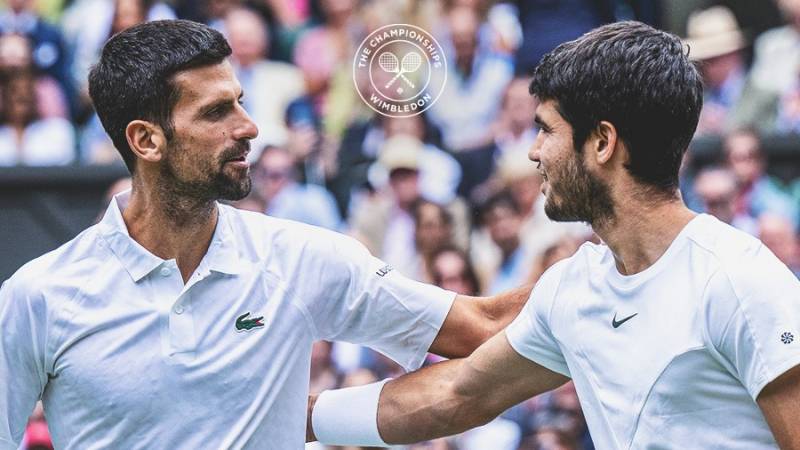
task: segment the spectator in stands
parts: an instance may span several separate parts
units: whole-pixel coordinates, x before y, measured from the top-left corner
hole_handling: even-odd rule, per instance
[[[580,223],[555,222],[548,218],[544,211],[544,198],[541,193],[541,175],[535,164],[528,158],[527,151],[516,150],[507,152],[498,160],[495,174],[486,186],[486,192],[481,194],[487,197],[501,191],[506,191],[512,196],[519,209],[522,220],[520,235],[524,261],[532,262],[539,260],[543,251],[563,238],[569,237],[582,239],[592,232],[587,225]],[[484,279],[501,263],[503,253],[491,237],[488,229],[484,228],[473,231],[471,238],[471,246],[472,260],[481,267],[481,275]]]
[[[38,112],[36,102],[36,80],[33,74],[28,71],[7,73],[2,85],[2,102],[0,106],[0,166],[11,166],[20,165],[39,166],[62,165],[70,164],[75,158],[74,131],[70,122],[58,117],[42,118]]]
[[[232,49],[231,61],[244,91],[244,106],[259,129],[259,136],[252,142],[256,149],[268,144],[285,145],[287,140],[287,130],[284,120],[284,115],[290,103],[305,93],[305,84],[302,73],[298,68],[290,64],[267,60],[268,38],[269,34],[266,24],[260,15],[252,10],[244,8],[235,8],[229,12],[225,19],[227,38]]]
[[[338,387],[342,376],[336,367],[332,358],[332,352],[333,344],[328,341],[316,341],[312,347],[311,357],[310,392],[320,392],[327,389],[332,389]]]
[[[438,286],[464,295],[476,296],[480,294],[481,290],[480,284],[478,279],[466,253],[462,250],[452,245],[447,245],[439,248],[432,256],[430,267],[430,277],[433,283]]]
[[[88,73],[91,66],[98,60],[101,49],[108,38],[126,28],[139,22],[166,19],[174,19],[175,15],[171,8],[161,1],[155,0],[77,0],[69,6],[65,12],[62,22],[69,35],[68,39],[73,45],[74,61],[72,67],[72,78],[78,87],[79,107],[89,111],[91,103],[88,96]],[[88,115],[84,110],[83,114]]]
[[[522,228],[522,218],[519,206],[509,192],[503,191],[489,199],[483,209],[482,216],[492,240],[499,248],[501,252],[501,257],[499,266],[490,271],[490,281],[486,293],[494,293],[506,290],[513,286],[518,286],[522,284],[528,274],[531,261],[525,259],[525,254],[522,249],[520,232]]]
[[[492,127],[493,144],[472,151],[460,153],[456,155],[463,171],[462,183],[459,187],[459,193],[464,196],[476,200],[487,197],[494,187],[485,184],[504,155],[512,153],[519,155],[525,155],[524,160],[516,162],[525,165],[535,166],[527,158],[527,153],[536,138],[538,131],[531,119],[534,115],[536,100],[528,92],[529,81],[527,77],[516,77],[507,86],[504,93],[499,115]]]
[[[388,180],[388,175],[381,166],[369,167],[377,158],[380,149],[386,140],[395,136],[406,135],[415,138],[424,143],[420,168],[420,189],[423,197],[442,204],[450,204],[454,199],[462,174],[461,167],[454,157],[440,149],[440,137],[438,129],[427,120],[427,115],[423,113],[412,117],[398,118],[375,115],[370,120],[357,122],[351,125],[343,137],[337,163],[337,175],[334,181],[334,189],[340,202],[346,207],[353,190],[362,187],[369,180],[377,189]]]
[[[26,37],[30,43],[33,67],[38,71],[47,75],[58,82],[61,90],[66,96],[68,102],[74,102],[74,87],[70,73],[71,59],[64,39],[59,29],[46,21],[34,10],[34,0],[8,0],[4,9],[0,15],[0,35],[17,34]]]
[[[687,27],[687,42],[690,57],[699,62],[704,84],[704,101],[697,129],[697,135],[712,134],[721,134],[731,127],[732,111],[741,101],[746,79],[746,69],[743,51],[747,43],[732,12],[724,6],[715,6],[708,9],[696,12],[690,16]]]
[[[758,238],[783,262],[787,265],[798,278],[800,278],[800,241],[792,223],[782,216],[766,213],[761,216],[758,221]]]
[[[271,216],[298,221],[335,230],[340,230],[342,223],[335,202],[331,194],[321,187],[313,184],[302,184],[297,181],[297,172],[294,158],[284,147],[267,146],[262,151],[253,167],[253,188],[251,192],[252,200],[261,205],[260,210]]]
[[[550,426],[543,426],[536,433],[530,447],[525,446],[521,447],[521,450],[552,450],[581,450],[582,448],[571,434],[556,427]]]
[[[543,273],[549,268],[557,262],[572,256],[586,240],[568,234],[562,236],[543,250],[542,252],[535,257],[535,261],[530,272],[526,282],[531,283],[536,283]]]
[[[417,255],[417,268],[415,273],[408,273],[412,278],[429,283],[433,281],[430,275],[434,255],[439,248],[453,245],[452,217],[446,208],[436,203],[421,199],[415,203],[413,208],[414,226],[414,238]]]
[[[516,54],[517,72],[527,74],[536,66],[543,55],[553,49],[559,44],[576,38],[589,30],[606,23],[614,21],[614,14],[615,0],[513,0],[519,11],[519,19],[522,27],[523,41]]]
[[[797,75],[800,71],[800,0],[777,0],[778,4],[787,21],[786,25],[764,32],[754,41],[754,60],[752,70],[752,83],[756,88],[779,93],[786,92],[796,83]]]
[[[499,118],[494,127],[493,136],[499,152],[496,156],[498,158],[507,153],[527,153],[532,146],[536,138],[538,130],[531,119],[534,115],[537,104],[536,98],[530,95],[528,90],[530,81],[528,77],[518,76],[511,80],[505,90]]]
[[[728,166],[736,177],[738,186],[735,202],[735,208],[736,214],[747,215],[758,218],[765,213],[772,213],[785,216],[796,228],[798,220],[798,205],[793,202],[791,197],[781,189],[780,184],[766,173],[766,158],[762,152],[760,138],[756,132],[748,129],[734,131],[725,137],[723,146]]]
[[[356,237],[360,240],[376,255],[404,274],[411,274],[415,272],[414,231],[414,223],[412,213],[412,205],[420,198],[419,181],[419,173],[422,148],[422,143],[408,136],[396,136],[386,141],[380,151],[379,162],[389,174],[388,190],[382,190],[363,200],[361,204],[356,206],[351,217],[351,228]]]
[[[492,46],[493,37],[476,10],[467,6],[456,6],[447,12],[445,35],[442,42],[448,61],[447,79],[441,97],[429,110],[429,116],[434,123],[441,128],[445,147],[450,151],[457,152],[477,149],[492,144],[491,126],[497,116],[505,89],[513,76],[513,62],[510,54]]]
[[[80,134],[80,158],[83,163],[101,165],[122,163],[121,158],[108,137],[92,107],[88,94],[88,70],[98,59],[103,45],[108,38],[121,31],[139,23],[149,20],[170,19],[175,18],[171,8],[162,3],[149,0],[117,0],[99,3],[99,0],[78,0],[70,14],[90,14],[96,18],[78,31],[75,37],[76,41],[74,75],[80,87],[80,98],[82,114],[88,116]]]
[[[29,39],[19,34],[5,34],[0,37],[0,78],[11,72],[27,71],[35,74],[35,85],[37,110],[41,118],[58,117],[69,118],[69,105],[66,95],[58,81],[49,75],[38,72],[33,62],[33,54]]]
[[[417,199],[425,196],[421,189],[421,172],[425,158],[425,145],[419,140],[409,135],[399,134],[384,141],[379,151],[376,172],[384,172],[389,175],[387,182],[376,181],[372,184],[378,188],[353,204],[351,218],[352,231],[370,250],[403,273],[413,273],[416,266],[414,248],[414,226],[411,208]],[[460,246],[467,247],[469,223],[467,207],[462,200],[456,198],[444,205],[453,219],[453,231],[454,241]]]
[[[694,180],[694,190],[697,194],[702,204],[702,208],[699,212],[705,212],[714,216],[720,220],[753,235],[757,235],[757,223],[753,217],[743,211],[737,212],[736,204],[737,188],[737,178],[730,169],[718,167],[710,167],[702,170]]]
[[[358,14],[357,4],[356,0],[321,0],[320,4],[324,22],[306,32],[298,39],[292,60],[303,72],[306,80],[308,93],[312,97],[316,112],[323,117],[324,134],[340,138],[356,111],[362,111],[367,109],[353,89],[352,68],[352,56],[357,46],[366,35],[366,29]]]
[[[336,149],[329,138],[322,134],[321,119],[316,113],[309,97],[305,96],[292,101],[288,106],[284,114],[287,134],[285,147],[294,157],[300,170],[300,179],[308,183],[323,185],[327,185],[329,179],[335,171]]]

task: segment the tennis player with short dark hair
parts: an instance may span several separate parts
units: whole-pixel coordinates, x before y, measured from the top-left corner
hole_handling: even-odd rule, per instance
[[[678,37],[636,22],[622,22],[598,28],[576,40],[561,45],[543,59],[534,74],[530,92],[540,99],[535,118],[541,129],[529,156],[542,170],[547,215],[556,220],[588,221],[606,244],[584,244],[574,256],[551,267],[538,282],[527,305],[511,325],[465,359],[447,361],[386,383],[322,393],[313,407],[313,430],[323,443],[376,446],[419,441],[460,432],[487,422],[518,402],[573,380],[596,448],[603,449],[800,449],[800,282],[760,241],[707,215],[696,215],[685,207],[678,190],[678,168],[696,127],[702,100],[701,80]],[[341,416],[340,410],[359,410],[355,419]]]
[[[233,209],[216,201],[241,199],[251,190],[247,154],[258,131],[241,105],[242,91],[227,57],[232,51],[221,34],[204,25],[185,21],[162,21],[138,25],[110,38],[90,76],[90,91],[100,119],[133,175],[133,189],[114,198],[101,221],[58,249],[25,265],[0,288],[0,449],[16,449],[36,400],[42,399],[54,445],[60,449],[118,448],[123,449],[299,449],[303,448],[311,350],[313,340],[342,340],[372,346],[410,370],[420,366],[428,350],[447,356],[466,355],[513,319],[527,296],[527,289],[488,299],[461,296],[405,278],[374,257],[356,240],[322,229]]]

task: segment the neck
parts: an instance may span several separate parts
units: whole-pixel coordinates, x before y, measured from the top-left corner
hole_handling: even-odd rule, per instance
[[[598,224],[593,224],[594,231],[610,248],[615,258],[618,271],[624,275],[631,275],[647,269],[661,257],[680,232],[697,214],[689,210],[678,195],[675,199],[657,201],[635,200],[631,199],[615,202],[614,216]]]
[[[134,177],[133,188],[128,206],[123,212],[124,221],[131,237],[149,251],[162,259],[175,259],[185,282],[191,276],[207,251],[217,223],[218,211],[215,202],[210,200],[199,200],[169,195],[162,191],[146,188],[139,178]]]

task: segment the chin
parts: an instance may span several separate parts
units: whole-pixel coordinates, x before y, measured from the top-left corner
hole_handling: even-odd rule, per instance
[[[219,186],[218,192],[219,199],[229,201],[237,201],[243,199],[250,193],[252,186],[251,180],[249,176],[247,176],[243,179],[237,180],[232,180],[228,179],[224,184]]]

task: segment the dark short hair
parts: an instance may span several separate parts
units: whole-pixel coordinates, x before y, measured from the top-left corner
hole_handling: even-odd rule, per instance
[[[231,54],[231,49],[224,37],[218,32],[203,24],[184,20],[163,20],[139,24],[115,35],[105,44],[99,61],[91,70],[89,77],[89,92],[100,120],[131,173],[134,172],[136,157],[126,141],[125,129],[132,120],[146,120],[157,124],[163,129],[168,141],[174,133],[171,114],[180,94],[173,82],[173,76],[179,72],[195,68],[218,64]]]
[[[508,189],[504,189],[495,193],[485,201],[480,210],[483,223],[487,223],[490,212],[491,214],[495,209],[504,208],[510,211],[515,215],[519,215],[522,214],[522,209],[518,202]]]
[[[418,225],[421,220],[421,211],[424,206],[431,205],[437,209],[440,219],[445,226],[452,226],[453,222],[453,218],[451,214],[444,205],[422,198],[420,198],[413,203],[411,209],[414,221]]]
[[[433,252],[430,259],[431,263],[435,261],[439,256],[445,253],[455,253],[464,263],[464,269],[461,276],[465,278],[469,284],[473,286],[475,292],[463,293],[467,295],[478,295],[481,291],[481,284],[470,259],[466,252],[460,248],[452,244],[448,243],[443,245]],[[434,284],[441,285],[443,280],[441,274],[437,272],[434,265],[430,264],[429,269],[429,273]]]
[[[534,73],[529,91],[543,101],[554,100],[561,116],[573,127],[573,144],[578,152],[602,120],[612,123],[629,153],[626,168],[634,179],[659,191],[672,192],[678,185],[678,171],[685,151],[696,129],[702,104],[702,78],[678,37],[636,21],[624,21],[603,26],[589,32],[577,39],[560,45],[542,58]]]

